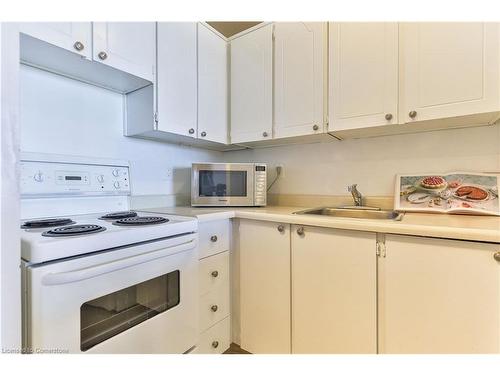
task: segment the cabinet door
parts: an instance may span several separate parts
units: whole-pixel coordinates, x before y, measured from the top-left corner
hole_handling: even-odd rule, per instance
[[[228,76],[227,67],[227,44],[226,40],[204,25],[200,23],[198,25],[198,138],[204,139],[215,142],[226,144],[228,139],[228,133],[227,80]]]
[[[95,22],[93,25],[93,59],[112,67],[142,78],[154,83],[156,61],[156,26],[154,22]]]
[[[294,226],[292,230],[292,328],[293,335],[292,348],[293,353],[376,353],[376,234],[371,233],[337,230],[326,228]],[[302,229],[304,234],[299,234]]]
[[[323,111],[324,91],[324,72],[325,64],[324,45],[326,38],[326,24],[318,22],[284,22],[275,24],[274,37],[274,108],[275,112],[274,125],[274,137],[279,138],[324,132],[324,115]]]
[[[402,82],[402,90],[400,122],[410,122],[452,117],[486,112],[497,111],[499,104],[499,40],[497,23],[460,23],[456,22],[440,23],[403,23],[400,27]]]
[[[254,141],[267,139],[272,137],[272,37],[272,25],[267,25],[255,31],[251,32],[231,41],[231,143]]]
[[[290,353],[290,226],[277,223],[246,220],[241,220],[239,226],[240,260],[240,313],[241,335],[241,347],[249,352],[257,354],[282,353]]]
[[[197,24],[193,22],[159,22],[157,26],[158,47],[157,52],[157,60],[158,124],[158,130],[192,137],[196,137],[197,121]]]
[[[494,260],[493,254],[500,249],[499,245],[491,244],[405,236],[387,235],[386,240],[386,258],[381,258],[379,270],[379,307],[379,347],[381,353],[498,353],[500,336],[500,263]]]
[[[89,22],[32,22],[28,23],[20,23],[20,31],[31,36],[70,51],[81,55],[87,58],[92,58],[92,24]]]
[[[398,27],[397,23],[373,23],[331,23],[329,30],[329,58],[330,68],[329,81],[329,111],[330,131],[351,129],[398,123]]]

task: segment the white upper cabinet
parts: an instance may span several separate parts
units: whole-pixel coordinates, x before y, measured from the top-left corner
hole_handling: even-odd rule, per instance
[[[398,123],[398,23],[373,23],[330,23],[329,32],[329,130],[333,131],[360,128]]]
[[[231,142],[234,143],[264,140],[272,137],[272,68],[273,61],[272,48],[272,31],[273,25],[268,25],[232,40],[230,48],[231,56]]]
[[[498,111],[499,107],[499,52],[498,23],[463,23],[450,22],[446,23],[400,23],[402,95],[400,109],[400,122],[422,121]]]
[[[90,59],[92,58],[92,26],[91,22],[32,22],[28,23],[20,23],[20,31],[33,37],[54,45],[76,53]]]
[[[228,142],[228,81],[227,64],[228,60],[227,51],[227,41],[221,36],[200,22],[198,25],[198,138],[225,144]]]
[[[274,25],[274,133],[275,138],[280,138],[318,133],[322,133],[324,129],[324,85],[326,24],[318,22],[279,22]]]
[[[193,22],[160,22],[157,26],[157,65],[157,82],[158,130],[191,137],[197,137],[197,24]]]
[[[500,353],[500,265],[493,255],[500,250],[499,245],[494,244],[403,236],[387,235],[385,242],[385,257],[380,258],[379,271],[379,353],[449,354]]]
[[[93,24],[93,59],[109,66],[153,82],[155,78],[156,62],[156,26],[154,22],[97,22]]]

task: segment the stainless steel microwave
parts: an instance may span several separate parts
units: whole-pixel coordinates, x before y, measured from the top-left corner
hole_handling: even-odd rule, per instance
[[[265,206],[267,199],[266,195],[267,181],[267,168],[266,164],[253,163],[193,163],[192,168],[191,191],[191,206]]]

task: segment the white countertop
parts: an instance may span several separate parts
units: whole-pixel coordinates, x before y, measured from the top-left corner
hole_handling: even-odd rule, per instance
[[[184,206],[180,207],[163,207],[143,209],[150,212],[197,217],[200,222],[234,218],[239,218],[326,227],[383,233],[402,234],[431,237],[456,239],[487,242],[500,243],[500,217],[417,213],[406,213],[401,221],[326,217],[311,215],[296,215],[292,213],[306,208],[302,207],[269,206],[260,208],[233,207],[229,208],[200,208]]]

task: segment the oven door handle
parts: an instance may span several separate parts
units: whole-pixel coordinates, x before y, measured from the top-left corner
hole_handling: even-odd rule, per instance
[[[96,277],[105,274],[131,267],[165,257],[192,249],[196,246],[196,240],[192,240],[183,244],[152,251],[138,255],[128,257],[94,266],[58,273],[49,273],[43,276],[41,281],[43,285],[58,285],[72,283]],[[173,251],[173,247],[175,247],[175,251]]]

